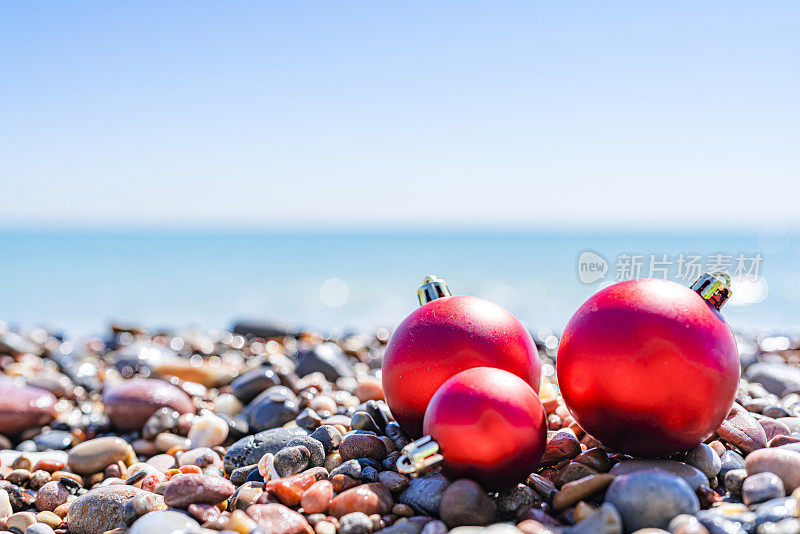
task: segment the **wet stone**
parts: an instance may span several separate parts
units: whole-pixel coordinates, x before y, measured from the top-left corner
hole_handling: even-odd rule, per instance
[[[325,459],[325,449],[321,442],[309,436],[304,436],[295,438],[289,441],[288,446],[303,446],[309,451],[309,466],[314,467],[319,467],[324,465]]]
[[[97,534],[125,526],[122,513],[125,504],[134,497],[148,493],[132,486],[120,485],[112,485],[91,490],[79,497],[69,505],[66,521],[72,534]]]
[[[69,490],[61,482],[52,481],[46,483],[37,491],[36,498],[36,507],[41,511],[51,511],[60,505],[66,503],[70,494]]]
[[[238,467],[255,464],[267,453],[275,454],[295,437],[306,436],[306,432],[302,429],[297,427],[282,427],[261,432],[241,439],[228,448],[224,460],[225,472],[230,473]]]
[[[774,523],[788,518],[795,517],[797,513],[797,500],[790,497],[786,497],[767,501],[757,506],[755,510],[755,522],[756,527],[765,523]]]
[[[176,533],[187,534],[199,534],[202,530],[197,522],[186,514],[171,510],[160,510],[145,515],[138,519],[128,530],[126,534],[172,534]]]
[[[122,438],[109,436],[86,441],[77,445],[70,450],[68,457],[68,464],[71,470],[82,475],[91,474],[99,472],[109,465],[127,459],[129,446]]]
[[[230,480],[234,485],[239,486],[243,484],[246,480],[250,473],[258,470],[258,464],[253,464],[253,465],[241,467],[234,470],[230,475]]]
[[[258,500],[264,492],[264,484],[257,482],[246,482],[238,488],[234,494],[230,499],[228,509],[236,509],[244,511],[251,505],[256,504]]]
[[[720,457],[717,454],[709,445],[702,443],[687,452],[685,460],[687,464],[696,468],[705,474],[707,478],[712,479],[720,473],[722,465]]]
[[[439,507],[443,492],[449,484],[448,480],[438,472],[433,474],[411,480],[408,487],[399,494],[397,501],[410,506],[419,513],[430,515],[434,516],[438,514]]]
[[[604,473],[593,475],[565,484],[554,497],[552,503],[554,508],[559,510],[564,509],[575,504],[579,501],[584,500],[601,491],[605,490],[611,483],[616,476]]]
[[[331,482],[327,480],[319,480],[310,486],[302,495],[300,503],[303,509],[307,513],[320,513],[326,510],[334,494],[334,488]]]
[[[25,534],[53,534],[54,532],[52,527],[44,523],[34,523],[25,530]]]
[[[163,432],[167,432],[172,430],[177,426],[180,415],[181,414],[169,407],[164,407],[155,411],[148,419],[143,426],[142,430],[142,434],[145,439],[152,440],[159,434]]]
[[[277,401],[272,401],[268,399],[261,400],[257,399],[248,408],[248,422],[252,431],[261,431],[279,427],[293,420],[298,415],[298,407],[295,401],[291,400]]]
[[[537,493],[543,501],[551,503],[553,498],[558,491],[555,486],[551,481],[544,477],[535,473],[531,473],[528,477],[525,482],[530,487]]]
[[[682,478],[667,472],[651,469],[618,476],[607,489],[605,500],[613,505],[620,513],[626,532],[648,527],[667,528],[671,519],[680,514],[694,514],[700,509],[698,499],[691,487]]]
[[[222,464],[220,457],[213,449],[206,447],[199,447],[181,453],[178,459],[178,466],[195,465],[201,468],[206,468],[213,465],[216,466]]]
[[[310,534],[312,530],[306,519],[300,514],[283,505],[276,503],[258,504],[248,507],[247,514],[263,528],[264,532],[271,534]]]
[[[744,480],[741,493],[744,504],[749,505],[765,502],[769,500],[786,496],[786,492],[783,483],[779,477],[773,473],[763,472],[748,477]]]
[[[412,441],[408,436],[399,426],[396,422],[389,422],[386,426],[384,434],[392,440],[397,450],[401,450]]]
[[[312,409],[307,407],[299,413],[295,420],[299,426],[309,431],[313,431],[321,426],[322,418]]]
[[[72,445],[72,436],[70,432],[59,430],[52,430],[40,434],[33,439],[38,451],[55,450],[66,450]]]
[[[158,410],[164,407],[168,407],[182,414],[189,413],[194,413],[194,404],[187,394],[179,388],[165,381],[156,379],[133,379],[121,382],[106,389],[103,394],[104,409],[114,427],[124,432],[142,429],[150,417]]]
[[[192,473],[173,477],[164,489],[164,501],[168,506],[176,508],[185,508],[190,504],[218,504],[227,499],[234,493],[235,488],[229,481],[221,477]]]
[[[447,486],[442,495],[439,507],[439,515],[449,528],[466,525],[485,525],[494,520],[496,509],[495,503],[477,483],[468,479],[459,479]]]
[[[369,516],[361,512],[353,512],[342,516],[339,520],[340,525],[339,532],[342,534],[369,534],[372,528],[372,521]]]
[[[331,478],[337,475],[344,475],[355,479],[360,480],[362,476],[362,468],[358,460],[348,460],[337,467],[330,472]]]
[[[733,496],[741,496],[743,483],[747,477],[747,473],[745,469],[732,469],[725,474],[724,481],[724,486]]]
[[[604,449],[598,447],[594,447],[583,452],[573,459],[574,462],[581,463],[601,473],[607,472],[614,466],[613,462],[609,459],[608,455]]]
[[[384,400],[367,400],[358,408],[371,416],[372,419],[378,427],[381,433],[384,432],[389,421],[390,412]]]
[[[330,481],[331,481],[335,492],[339,493],[345,491],[354,487],[360,484],[360,480],[341,474],[337,474],[330,477]]]
[[[548,432],[546,448],[539,466],[552,466],[576,457],[581,453],[580,443],[574,435],[568,432]]]
[[[265,367],[249,371],[238,377],[230,384],[233,395],[243,404],[248,404],[262,392],[274,386],[280,385],[280,379],[273,369]]]
[[[778,405],[771,405],[766,407],[762,410],[762,414],[767,417],[775,419],[783,417],[788,417],[792,415],[787,409],[782,406]]]
[[[783,392],[800,390],[800,368],[783,363],[775,362],[756,362],[748,367],[745,372],[745,376],[752,381],[762,384],[767,391],[780,396],[786,394]]]
[[[747,456],[746,461],[746,468],[749,475],[765,472],[774,473],[781,479],[787,492],[792,492],[800,486],[800,453],[788,450],[777,448],[770,448],[756,451]]]
[[[518,510],[523,507],[529,507],[540,501],[539,497],[533,489],[523,484],[519,484],[516,486],[499,492],[495,500],[498,510],[501,514],[512,515]]]
[[[301,472],[307,468],[309,464],[310,455],[309,450],[304,446],[299,445],[295,446],[287,446],[274,455],[274,467],[280,477],[290,476]]]
[[[142,516],[155,510],[157,506],[163,503],[163,497],[153,493],[146,494],[137,496],[132,498],[123,506],[122,513],[122,521],[129,526]]]
[[[344,461],[361,458],[368,458],[380,461],[386,457],[387,453],[386,448],[381,439],[376,436],[365,434],[349,434],[343,438],[339,447],[339,453]]]
[[[310,437],[322,443],[326,455],[331,453],[334,450],[338,448],[342,440],[342,435],[340,431],[334,427],[329,425],[323,425],[310,434]]]
[[[2,433],[10,436],[14,436],[27,429],[45,425],[54,419],[56,415],[55,407],[56,397],[46,390],[30,386],[20,386],[0,376],[0,419],[3,423]]]
[[[575,462],[571,462],[559,470],[554,481],[557,487],[561,487],[568,483],[597,473],[594,469],[584,464]]]
[[[362,466],[362,480],[366,482],[379,482],[378,471],[374,467],[367,465],[369,466]]]
[[[218,507],[210,504],[190,504],[187,509],[188,513],[194,518],[201,523],[207,523],[216,520],[220,515],[220,511]]]
[[[566,528],[560,529],[561,534],[621,534],[623,530],[622,519],[618,510],[609,502],[604,503],[588,517],[574,526]]]
[[[381,471],[378,475],[379,481],[387,487],[393,494],[403,490],[409,485],[409,478],[402,474],[391,471]]]
[[[371,416],[366,411],[356,411],[351,418],[351,428],[355,430],[366,430],[378,433],[380,430]]]
[[[762,419],[758,421],[764,430],[768,442],[778,436],[788,436],[792,433],[787,425],[773,419]]]
[[[362,512],[368,515],[375,514],[383,515],[389,513],[394,503],[392,496],[386,487],[378,483],[372,483],[370,484],[364,484],[345,491],[333,498],[328,508],[329,512],[332,516],[339,517],[351,512],[358,511]]]
[[[747,453],[766,447],[766,435],[764,430],[758,422],[740,405],[735,402],[729,414],[717,430],[717,434],[722,438]]]
[[[223,419],[208,411],[204,411],[200,416],[193,419],[191,427],[187,435],[191,448],[202,448],[219,446],[224,442],[228,435],[229,429],[227,422]]]
[[[295,370],[298,376],[302,377],[315,372],[322,372],[327,380],[334,382],[340,377],[353,377],[353,372],[349,362],[340,347],[333,343],[325,342],[308,349],[299,350],[297,357],[297,366]]]
[[[656,469],[668,472],[683,478],[695,491],[701,485],[708,485],[708,478],[700,471],[696,468],[683,463],[671,460],[629,460],[618,463],[611,469],[610,473],[616,475],[620,475],[632,473],[638,471]]]
[[[721,468],[719,474],[723,479],[728,471],[736,469],[745,469],[745,459],[737,452],[728,450],[723,453],[720,458],[721,460]]]

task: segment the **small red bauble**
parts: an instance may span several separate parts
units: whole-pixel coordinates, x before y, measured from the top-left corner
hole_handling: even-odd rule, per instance
[[[663,456],[696,446],[716,430],[732,408],[740,374],[738,351],[732,332],[718,310],[729,294],[727,274],[705,275],[690,288],[673,282],[654,279],[643,279],[622,282],[601,290],[585,302],[570,320],[562,336],[557,356],[557,373],[561,393],[569,410],[582,429],[613,449],[640,456]]]
[[[537,468],[545,449],[547,428],[545,411],[536,393],[527,382],[508,372],[496,368],[478,367],[460,372],[444,382],[431,399],[424,418],[424,431],[438,443],[443,460],[444,473],[451,479],[469,478],[478,482],[487,490],[498,490],[511,487],[522,481]]]
[[[503,369],[517,375],[538,392],[541,370],[537,349],[529,333],[511,313],[493,302],[473,296],[449,296],[449,291],[442,281],[429,276],[420,291],[421,307],[411,313],[395,331],[389,341],[382,365],[382,379],[385,398],[393,415],[402,428],[415,439],[422,435],[423,418],[430,399],[443,383],[458,372],[475,367],[485,366]]]

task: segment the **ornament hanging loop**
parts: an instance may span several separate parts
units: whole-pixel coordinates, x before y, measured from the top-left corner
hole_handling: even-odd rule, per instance
[[[704,273],[690,288],[696,292],[712,306],[719,311],[732,294],[730,287],[730,276],[725,272],[716,272],[712,273]]]
[[[439,298],[451,296],[451,293],[445,281],[434,275],[428,275],[424,280],[422,285],[418,290],[418,298],[421,306],[428,303]]]
[[[396,465],[399,472],[412,477],[418,477],[436,469],[440,466],[443,460],[443,456],[439,452],[439,446],[437,442],[433,440],[431,436],[427,435],[405,446],[402,450],[402,454],[397,460]]]

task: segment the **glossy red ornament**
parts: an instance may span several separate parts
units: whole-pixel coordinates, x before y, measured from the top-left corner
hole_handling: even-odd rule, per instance
[[[477,367],[460,372],[444,382],[431,399],[424,418],[424,431],[438,443],[443,460],[444,473],[451,479],[469,478],[478,482],[487,490],[498,490],[514,486],[536,469],[545,450],[547,428],[545,411],[536,393],[527,382],[506,371],[485,367]]]
[[[392,414],[403,429],[415,439],[422,435],[423,418],[430,399],[443,383],[458,372],[475,367],[485,366],[503,369],[517,375],[538,392],[541,370],[537,349],[529,333],[511,313],[493,302],[473,296],[444,296],[440,298],[433,300],[424,304],[409,315],[393,333],[384,356],[382,371],[384,395]],[[426,281],[442,282],[430,276]],[[438,294],[450,295],[444,285],[444,292]],[[421,302],[428,300],[420,296]],[[421,294],[429,283],[420,290]]]
[[[729,294],[727,275],[705,275],[690,288],[677,283],[654,279],[625,281],[601,290],[586,301],[571,318],[561,338],[557,356],[557,373],[561,394],[571,413],[582,429],[612,449],[640,456],[663,456],[696,446],[716,430],[732,408],[740,374],[738,351],[732,332],[718,310]]]

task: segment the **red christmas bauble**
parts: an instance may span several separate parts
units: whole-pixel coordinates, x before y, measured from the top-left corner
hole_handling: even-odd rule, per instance
[[[537,468],[545,449],[547,428],[545,411],[536,393],[527,382],[506,371],[485,367],[478,367],[463,371],[446,380],[431,399],[424,418],[424,429],[439,445],[445,474],[451,479],[468,478],[475,480],[488,490],[498,490],[511,487],[522,481]]]
[[[410,314],[394,332],[387,346],[382,367],[382,379],[385,398],[393,415],[402,428],[414,438],[422,436],[423,418],[430,399],[443,383],[458,372],[475,367],[485,366],[503,369],[517,375],[538,392],[541,370],[537,349],[529,333],[511,313],[493,302],[473,296],[449,296],[428,302]]]
[[[740,365],[736,343],[729,327],[713,304],[713,295],[708,301],[694,290],[677,283],[654,279],[641,279],[618,283],[600,291],[587,300],[571,318],[562,336],[557,356],[557,374],[562,396],[571,413],[582,429],[613,449],[640,456],[662,456],[688,449],[700,443],[716,430],[732,408],[740,374]]]

